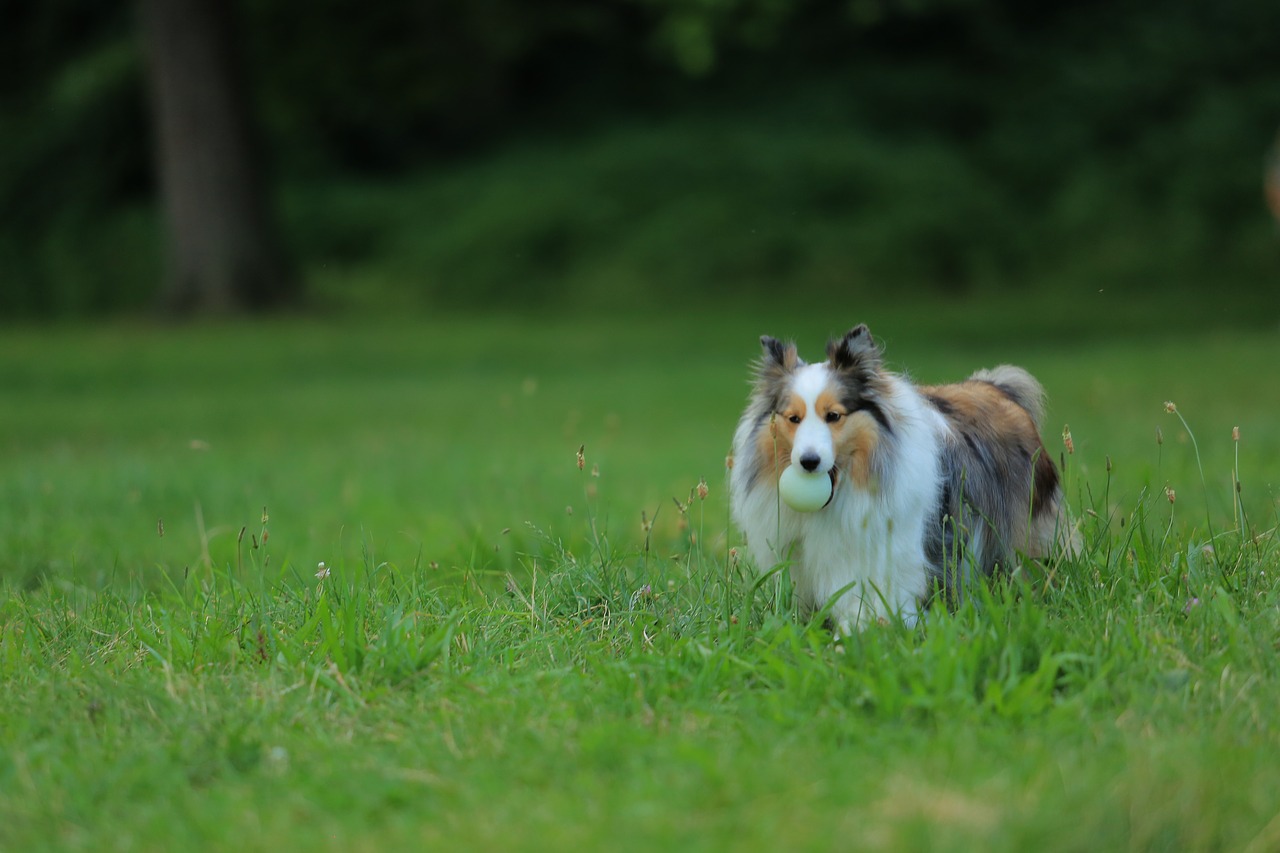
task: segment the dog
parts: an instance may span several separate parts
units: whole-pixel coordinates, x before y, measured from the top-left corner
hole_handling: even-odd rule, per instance
[[[796,346],[764,335],[752,393],[734,435],[730,490],[731,513],[759,570],[787,563],[799,602],[809,611],[826,608],[830,622],[844,635],[896,617],[913,626],[932,600],[960,601],[968,579],[1011,569],[1018,553],[1037,559],[1047,557],[1055,547],[1070,547],[1058,470],[1038,434],[1044,410],[1044,389],[1026,370],[1008,364],[980,371],[956,385],[918,386],[883,367],[882,350],[863,323],[827,345],[826,361],[809,364],[798,357]],[[796,512],[780,500],[777,481],[788,464],[810,473],[827,472],[833,492],[825,507],[813,512]]]

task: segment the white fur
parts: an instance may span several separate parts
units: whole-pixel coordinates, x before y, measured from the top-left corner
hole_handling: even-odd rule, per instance
[[[828,385],[829,372],[825,364],[810,364],[797,369],[791,388],[804,402],[806,411],[804,418],[797,428],[791,456],[791,464],[799,466],[801,458],[807,454],[817,454],[820,461],[814,471],[828,472],[835,464],[835,453],[830,430],[823,420],[814,414],[818,397]]]
[[[754,443],[756,416],[749,410],[738,426],[734,441],[735,465],[729,478],[733,519],[746,536],[749,550],[758,568],[765,571],[787,560],[797,594],[811,608],[830,606],[830,615],[840,631],[846,634],[895,615],[914,624],[928,586],[928,565],[924,549],[927,519],[937,510],[942,474],[940,455],[948,427],[943,417],[904,380],[888,374],[889,393],[880,399],[894,431],[893,457],[882,480],[863,490],[844,471],[839,475],[831,504],[815,513],[796,513],[779,500],[776,482],[765,472],[749,483],[760,466]],[[836,459],[829,429],[815,413],[813,403],[832,377],[827,363],[802,366],[795,374],[792,389],[806,401],[806,415],[797,430],[793,462],[808,449],[818,452],[827,471]]]

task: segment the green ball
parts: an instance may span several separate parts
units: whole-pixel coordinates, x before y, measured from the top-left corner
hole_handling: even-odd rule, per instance
[[[832,480],[827,472],[809,473],[795,465],[790,465],[783,471],[778,485],[781,498],[791,508],[801,512],[812,512],[823,508],[832,497]]]

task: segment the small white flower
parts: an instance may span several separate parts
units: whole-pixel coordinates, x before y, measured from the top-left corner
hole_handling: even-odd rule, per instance
[[[316,579],[326,579],[331,574],[329,567],[327,567],[324,561],[319,561],[315,575]]]

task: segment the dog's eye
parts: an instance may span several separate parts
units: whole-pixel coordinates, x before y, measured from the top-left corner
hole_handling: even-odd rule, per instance
[[[834,410],[828,412],[825,417],[825,421],[830,424],[838,422],[841,418],[842,414]]]
[[[788,421],[793,424],[797,424],[801,423],[802,419],[799,415],[792,415],[788,417]]]

